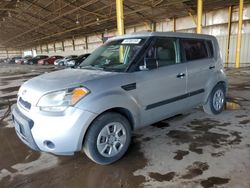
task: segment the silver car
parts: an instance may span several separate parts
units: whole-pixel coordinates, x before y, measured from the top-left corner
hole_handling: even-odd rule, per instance
[[[218,43],[215,37],[207,35],[190,34],[166,32],[149,32],[145,33],[137,33],[113,38],[97,49],[76,69],[68,69],[41,75],[24,83],[19,90],[17,104],[12,113],[13,120],[18,137],[26,144],[34,150],[49,152],[60,155],[72,155],[76,152],[83,150],[87,156],[95,162],[103,165],[113,163],[122,157],[128,149],[131,139],[131,132],[137,129],[165,119],[199,105],[203,105],[205,112],[212,114],[218,114],[223,111],[227,86],[227,80],[224,72]]]

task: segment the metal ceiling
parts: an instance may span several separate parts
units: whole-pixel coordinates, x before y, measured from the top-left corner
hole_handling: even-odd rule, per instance
[[[116,19],[115,0],[32,0],[0,0],[0,47],[22,48],[57,41],[79,35],[88,35],[94,33],[102,32],[116,28]],[[177,17],[187,16],[189,12],[196,15],[196,0],[124,0],[124,16],[125,26],[137,24],[145,22],[149,23],[153,23],[163,19]],[[238,0],[204,0],[204,11],[208,11],[225,7],[231,5],[238,5]],[[245,2],[250,2],[250,0],[245,0]]]

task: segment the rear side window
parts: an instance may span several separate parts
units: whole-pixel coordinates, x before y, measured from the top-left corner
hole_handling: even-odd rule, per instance
[[[207,44],[210,55],[210,58],[213,58],[214,56],[214,54],[213,45],[211,41],[207,41]]]
[[[188,61],[197,60],[207,58],[209,57],[205,41],[203,40],[183,39],[185,40],[182,40],[183,49],[185,53],[187,62]]]

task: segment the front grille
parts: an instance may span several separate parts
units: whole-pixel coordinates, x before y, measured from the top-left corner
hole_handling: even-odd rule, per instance
[[[31,104],[29,102],[25,101],[20,97],[19,98],[19,103],[24,107],[29,110],[30,110],[31,106]]]

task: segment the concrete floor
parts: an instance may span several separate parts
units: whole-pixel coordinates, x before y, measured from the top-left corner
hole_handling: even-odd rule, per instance
[[[228,96],[228,102],[227,109],[221,114],[217,116],[213,116],[205,114],[200,107],[189,111],[185,114],[174,117],[137,131],[134,134],[131,146],[125,157],[116,163],[108,166],[103,166],[97,165],[92,162],[82,153],[78,153],[72,157],[60,157],[46,153],[34,152],[27,147],[17,138],[9,116],[0,122],[0,187],[106,187],[110,188],[125,187],[184,187],[188,188],[201,187],[233,187],[250,188],[250,68],[243,68],[239,70],[231,69],[226,71],[229,77],[230,86]],[[14,66],[0,65],[0,120],[3,115],[8,112],[8,106],[5,101],[15,102],[17,91],[21,83],[30,78],[39,74],[56,70],[54,67],[38,66]]]

